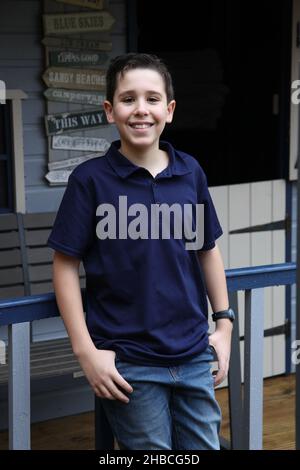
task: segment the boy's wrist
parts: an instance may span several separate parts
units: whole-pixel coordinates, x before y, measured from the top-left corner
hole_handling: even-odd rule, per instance
[[[216,321],[216,330],[221,331],[231,332],[233,328],[233,324],[231,320],[227,318],[223,318]]]
[[[93,342],[88,341],[86,342],[81,342],[76,344],[76,346],[73,346],[73,350],[74,354],[78,359],[94,351],[96,348]]]

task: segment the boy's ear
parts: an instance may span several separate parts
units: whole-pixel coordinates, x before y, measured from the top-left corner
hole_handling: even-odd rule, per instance
[[[113,107],[110,101],[105,100],[103,104],[107,119],[108,122],[110,123],[114,123],[113,111]]]
[[[175,100],[171,100],[168,104],[167,109],[167,117],[166,121],[167,123],[171,123],[173,118],[174,111],[176,106],[176,102]]]

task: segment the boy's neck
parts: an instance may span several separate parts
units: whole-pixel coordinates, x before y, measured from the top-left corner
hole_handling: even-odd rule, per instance
[[[154,177],[168,166],[169,162],[169,157],[167,152],[158,148],[153,149],[153,148],[140,152],[132,152],[125,148],[121,144],[120,152],[129,160],[134,164],[145,168],[151,173],[153,177]]]

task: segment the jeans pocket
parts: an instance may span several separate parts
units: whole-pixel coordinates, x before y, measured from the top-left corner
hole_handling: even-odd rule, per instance
[[[209,351],[213,357],[213,360],[217,360],[217,354],[215,348],[211,345],[209,343],[208,348]]]

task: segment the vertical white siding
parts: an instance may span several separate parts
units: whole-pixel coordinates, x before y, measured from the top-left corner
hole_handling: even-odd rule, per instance
[[[276,180],[209,188],[211,193],[224,234],[218,241],[224,261],[225,269],[280,263],[285,262],[285,234],[284,230],[265,231],[239,234],[228,234],[233,230],[249,228],[255,225],[261,225],[285,219],[285,180]],[[265,289],[264,297],[265,309],[262,319],[265,329],[283,324],[285,317],[285,306],[284,287],[271,287]],[[284,335],[264,338],[264,373],[265,377],[284,372],[285,366],[285,354]],[[244,294],[240,291],[238,295],[240,322],[240,334],[244,335]],[[243,341],[240,348],[243,355]]]

